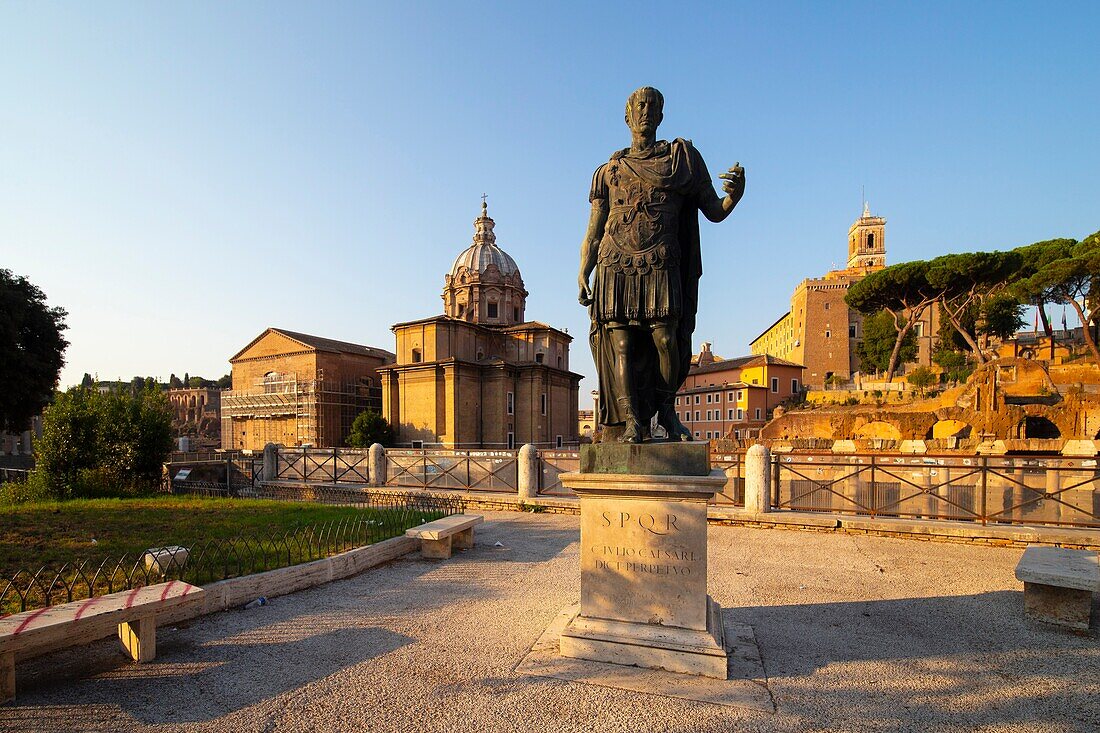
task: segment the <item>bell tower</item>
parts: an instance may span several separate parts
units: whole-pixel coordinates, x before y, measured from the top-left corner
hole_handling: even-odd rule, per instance
[[[853,223],[849,230],[848,254],[847,269],[860,269],[877,270],[885,267],[885,218],[871,215],[868,203],[865,202],[862,216]]]

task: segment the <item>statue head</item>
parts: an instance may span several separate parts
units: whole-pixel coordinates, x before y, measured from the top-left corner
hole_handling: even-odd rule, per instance
[[[654,133],[663,119],[663,109],[664,99],[662,93],[652,87],[646,86],[638,89],[629,96],[626,104],[625,121],[632,131],[644,133]]]

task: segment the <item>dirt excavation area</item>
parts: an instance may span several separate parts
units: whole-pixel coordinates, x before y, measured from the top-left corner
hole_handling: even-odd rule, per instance
[[[516,670],[561,610],[579,599],[579,517],[516,513],[486,513],[473,549],[458,552],[449,560],[423,560],[415,553],[355,577],[271,600],[265,607],[219,613],[157,632],[157,660],[147,664],[129,664],[113,638],[18,664],[18,698],[0,708],[1,731],[387,731],[688,732],[719,731],[1100,731],[1100,634],[1095,607],[1091,630],[1078,634],[1024,620],[1022,585],[1012,574],[1023,550],[852,535],[714,526],[709,529],[709,588],[728,620],[751,627],[765,676],[758,681],[775,712],[689,701],[659,694],[527,675]]]

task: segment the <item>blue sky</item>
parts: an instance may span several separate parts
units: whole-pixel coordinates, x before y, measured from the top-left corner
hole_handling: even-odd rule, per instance
[[[692,138],[715,175],[738,160],[747,168],[747,194],[733,216],[719,226],[703,222],[704,273],[696,341],[709,340],[724,357],[748,353],[748,343],[787,309],[794,285],[845,261],[847,228],[859,213],[861,185],[874,213],[886,216],[889,263],[957,251],[1008,248],[1056,236],[1082,237],[1100,228],[1100,56],[1098,3],[408,3],[56,4],[7,2],[0,12],[0,265],[28,277],[70,313],[64,387],[88,372],[107,378],[190,373],[216,377],[228,371],[228,358],[269,325],[393,349],[392,323],[440,313],[443,275],[470,240],[483,191],[501,244],[518,262],[530,292],[527,315],[578,335],[571,354],[585,394],[596,387],[586,341],[587,313],[576,302],[576,274],[591,173],[612,151],[630,143],[622,117],[626,95],[644,83],[660,88],[667,100],[660,136]]]

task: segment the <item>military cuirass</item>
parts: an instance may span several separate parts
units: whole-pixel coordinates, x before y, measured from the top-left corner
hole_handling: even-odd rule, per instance
[[[606,170],[609,212],[604,234],[598,253],[598,263],[608,269],[626,274],[646,274],[652,270],[668,269],[677,265],[679,261],[678,228],[679,215],[684,196],[679,192],[655,186],[639,177],[630,165],[617,156],[612,158]],[[662,160],[649,159],[649,165],[672,164],[667,153]]]

